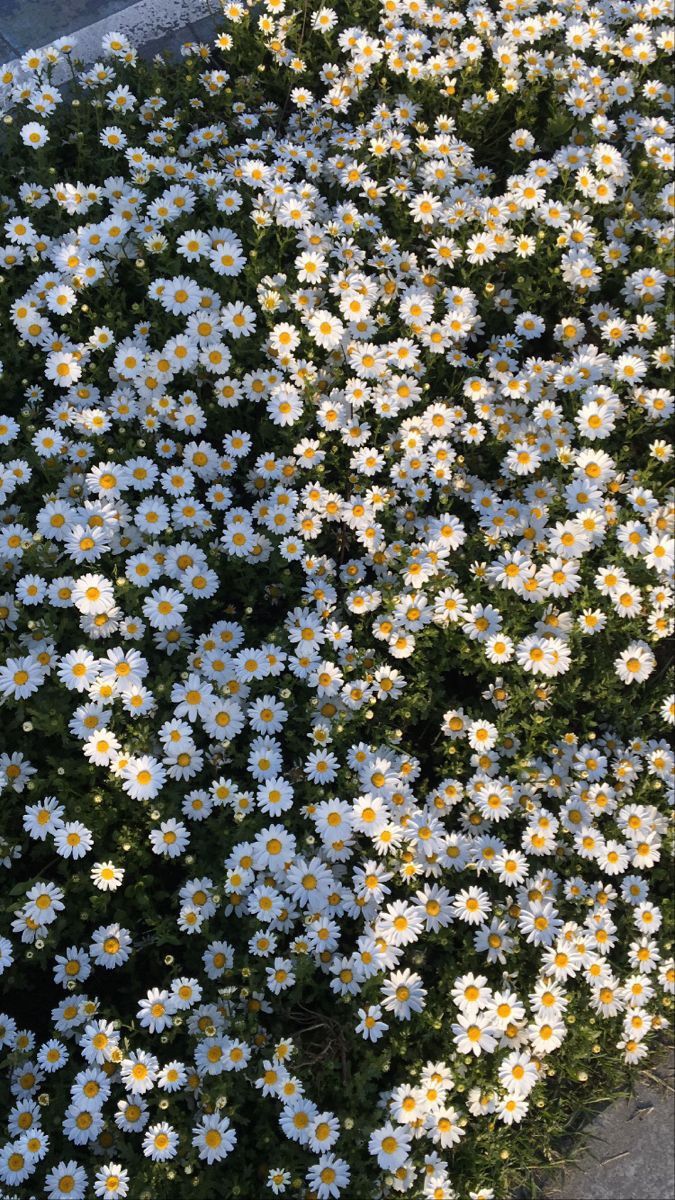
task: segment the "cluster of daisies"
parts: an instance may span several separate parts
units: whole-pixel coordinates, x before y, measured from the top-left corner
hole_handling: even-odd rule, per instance
[[[672,628],[675,499],[668,490],[672,393],[673,88],[666,68],[675,37],[666,2],[446,6],[441,0],[383,0],[366,24],[290,0],[233,2],[213,45],[185,45],[184,62],[153,74],[122,34],[107,34],[99,62],[84,67],[66,38],[0,70],[7,172],[0,197],[5,341],[0,445],[0,720],[9,736],[0,760],[3,813],[0,860],[8,882],[0,940],[0,1042],[9,1065],[9,1105],[0,1154],[2,1197],[129,1197],[213,1195],[387,1196],[487,1200],[494,1195],[480,1146],[542,1105],[556,1063],[583,1028],[609,1026],[615,1055],[640,1063],[675,991],[665,894],[675,695],[669,694],[665,650]],[[41,993],[34,1026],[26,1026],[25,990]],[[459,1172],[462,1143],[479,1147]],[[373,1057],[362,1089],[350,1082]],[[75,62],[68,90],[54,81]]]

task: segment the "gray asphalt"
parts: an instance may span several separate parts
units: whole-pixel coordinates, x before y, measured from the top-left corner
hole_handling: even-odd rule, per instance
[[[547,1200],[675,1200],[675,1076],[673,1054],[661,1056],[654,1066],[641,1073],[633,1096],[610,1105],[590,1123],[582,1137],[587,1148],[580,1153],[575,1165],[567,1169],[561,1180],[547,1189]]]
[[[3,41],[10,51],[2,57],[12,58],[28,49],[47,44],[51,39],[70,32],[101,19],[112,17],[114,13],[127,6],[128,0],[0,0],[0,53],[4,50]]]
[[[11,61],[21,56],[26,50],[47,44],[59,36],[78,32],[94,25],[96,29],[78,39],[76,52],[86,61],[92,61],[100,52],[100,39],[103,32],[124,25],[123,13],[134,6],[127,0],[0,0],[0,62]],[[132,40],[137,44],[141,41],[143,57],[149,58],[158,53],[177,53],[185,41],[208,41],[222,24],[215,16],[203,15],[208,8],[219,11],[218,0],[198,3],[194,0],[154,0],[147,17],[135,28]]]

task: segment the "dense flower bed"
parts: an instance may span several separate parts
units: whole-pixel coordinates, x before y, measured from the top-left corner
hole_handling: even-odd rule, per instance
[[[640,1062],[675,989],[668,925],[666,836],[675,703],[665,675],[673,552],[667,420],[671,415],[672,89],[667,70],[674,39],[666,0],[600,4],[350,0],[335,9],[271,0],[228,4],[214,46],[185,46],[183,63],[145,65],[122,35],[107,35],[99,62],[84,68],[66,39],[0,73],[4,101],[0,471],[0,648],[3,917],[0,934],[6,1103],[0,1165],[3,1197],[126,1197],[506,1197],[519,1176],[498,1173],[516,1145],[530,1145],[560,1076],[581,1086],[596,1062]],[[53,83],[64,62],[73,79]]]

